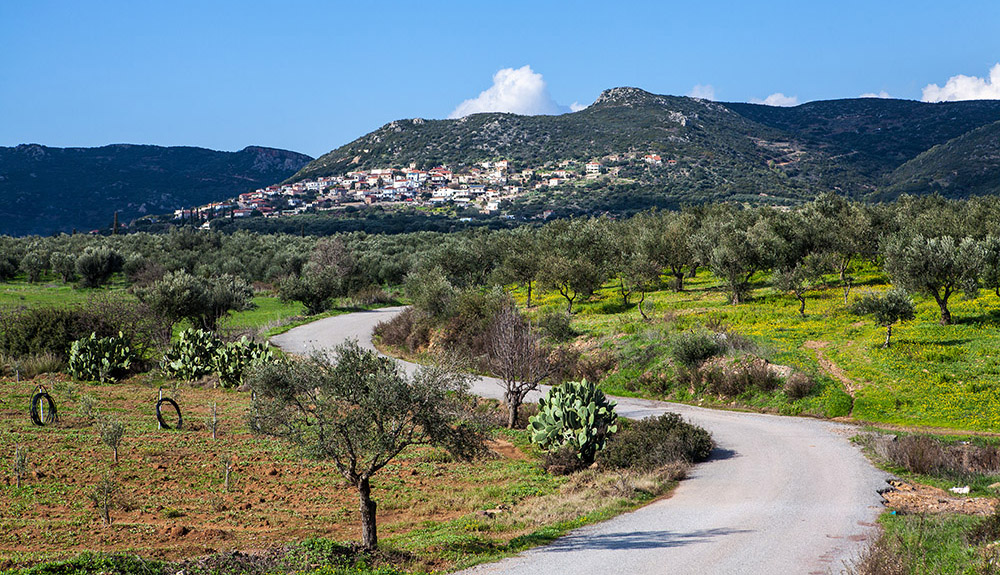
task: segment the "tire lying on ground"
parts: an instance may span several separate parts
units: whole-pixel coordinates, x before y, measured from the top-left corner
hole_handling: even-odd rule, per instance
[[[177,403],[172,398],[163,398],[158,400],[155,407],[156,417],[161,427],[165,429],[181,429],[182,425],[182,418],[180,409]],[[163,407],[165,404],[172,407],[176,414],[176,421],[175,425],[168,424],[164,419],[163,414]]]
[[[58,421],[57,411],[54,401],[48,393],[43,391],[39,391],[32,396],[30,403],[30,416],[33,424],[37,426],[49,425]]]

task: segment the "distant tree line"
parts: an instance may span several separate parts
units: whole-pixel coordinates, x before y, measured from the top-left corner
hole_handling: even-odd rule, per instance
[[[325,310],[333,298],[405,283],[409,275],[431,271],[454,290],[516,284],[526,288],[530,306],[539,288],[560,293],[568,313],[609,281],[615,284],[623,305],[641,304],[647,292],[665,283],[678,292],[698,269],[709,269],[718,279],[733,305],[746,301],[763,280],[797,299],[805,315],[805,292],[834,275],[848,298],[857,264],[866,261],[881,267],[896,286],[934,300],[939,307],[941,324],[952,323],[949,304],[957,293],[973,298],[981,288],[1000,292],[1000,199],[990,196],[953,201],[936,196],[903,197],[893,203],[865,204],[826,194],[797,209],[750,207],[729,203],[688,206],[675,211],[646,211],[627,219],[580,217],[509,229],[474,228],[455,232],[418,232],[390,235],[355,232],[322,237],[294,234],[266,234],[175,229],[162,235],[141,233],[112,236],[64,235],[50,237],[0,238],[0,279],[75,282],[80,287],[98,287],[118,277],[155,303],[155,284],[178,291],[211,293],[223,277],[231,289],[243,293],[256,282],[274,285],[284,298],[303,302],[311,313]],[[213,326],[219,312],[209,309],[187,316],[200,325]]]

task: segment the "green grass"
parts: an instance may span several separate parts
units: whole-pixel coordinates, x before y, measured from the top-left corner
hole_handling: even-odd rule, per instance
[[[899,542],[898,552],[909,561],[912,575],[960,575],[986,573],[995,573],[995,570],[980,570],[984,562],[984,546],[968,544],[966,534],[985,519],[963,515],[906,515],[884,514],[879,521],[889,539],[894,539]]]
[[[64,305],[86,302],[89,295],[101,291],[96,289],[76,289],[71,285],[63,284],[58,280],[35,283],[29,283],[25,281],[18,281],[0,282],[0,305],[30,306],[43,305]]]
[[[575,303],[572,327],[586,340],[616,357],[618,368],[603,378],[602,387],[611,393],[766,410],[780,413],[834,416],[851,414],[856,420],[905,425],[934,426],[981,431],[1000,431],[1000,297],[984,291],[978,299],[968,301],[953,296],[950,306],[955,323],[949,326],[938,325],[939,311],[933,300],[917,295],[917,318],[894,328],[893,346],[882,350],[885,330],[869,319],[849,314],[835,276],[827,277],[831,287],[808,292],[805,318],[798,314],[797,301],[789,295],[772,290],[765,275],[755,277],[753,300],[737,306],[731,305],[715,278],[705,270],[685,283],[685,292],[675,293],[666,289],[648,294],[646,300],[653,305],[653,321],[644,321],[634,305],[624,309],[617,291],[608,283],[587,302]],[[688,394],[675,389],[662,393],[641,383],[641,378],[660,377],[672,382],[676,376],[675,369],[667,359],[672,334],[704,324],[723,325],[755,342],[760,355],[772,363],[789,366],[815,377],[819,384],[813,395],[791,402],[780,393],[759,393],[733,399]],[[867,290],[882,291],[889,287],[886,277],[870,266],[857,274],[860,286],[853,289],[851,299]],[[823,342],[822,354],[841,370],[857,389],[853,399],[844,393],[844,384],[820,366],[817,350],[804,346],[808,342]],[[532,314],[565,310],[565,300],[557,293],[534,290]],[[523,305],[525,290],[515,289],[514,295]]]

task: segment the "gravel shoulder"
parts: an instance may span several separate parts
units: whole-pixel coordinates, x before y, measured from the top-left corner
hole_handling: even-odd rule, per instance
[[[602,523],[578,529],[550,544],[492,564],[481,565],[462,573],[489,574],[561,574],[582,575],[591,573],[670,574],[822,574],[843,572],[845,564],[858,554],[883,507],[878,490],[885,487],[887,474],[873,467],[848,438],[851,427],[828,421],[706,409],[679,404],[630,398],[615,398],[620,416],[640,418],[672,411],[709,430],[719,446],[709,461],[695,467],[689,479],[683,481],[670,497]],[[293,354],[329,348],[351,338],[370,350],[372,327],[400,312],[403,308],[385,308],[322,319],[274,337],[272,343]],[[503,394],[496,380],[481,377],[473,386],[474,393],[499,399]],[[409,373],[416,365],[400,362]],[[538,394],[532,394],[526,401],[537,401]]]

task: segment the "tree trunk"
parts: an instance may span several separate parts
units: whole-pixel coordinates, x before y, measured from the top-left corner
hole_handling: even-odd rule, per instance
[[[952,325],[952,320],[951,315],[946,303],[944,302],[939,304],[941,312],[940,325]]]
[[[933,293],[935,299],[939,306],[941,315],[939,323],[942,325],[951,325],[952,321],[951,315],[947,306],[947,302],[949,295],[947,289],[943,298],[936,292]]]
[[[800,295],[796,295],[796,296],[800,303],[799,310],[800,315],[801,317],[805,317],[805,311],[806,301],[805,297]]]
[[[507,401],[508,414],[507,425],[507,429],[515,429],[517,424],[520,404],[520,401],[508,396]]]
[[[844,285],[843,289],[844,293],[844,304],[845,306],[849,305],[849,295],[852,287],[852,283],[848,280]]]
[[[365,549],[369,550],[373,550],[377,549],[376,515],[376,504],[371,498],[371,489],[368,477],[362,477],[358,482],[357,487],[360,498],[360,508],[362,523],[362,544]]]
[[[620,279],[619,287],[619,291],[622,298],[623,303],[623,307],[627,308],[629,304],[629,297],[630,299],[631,290],[627,290],[625,286],[624,280]]]
[[[892,333],[892,324],[890,324],[885,327],[887,327],[887,331],[885,341],[882,347],[885,348],[889,348],[890,346],[891,339]]]
[[[675,278],[674,285],[674,292],[683,292],[684,290],[683,281],[684,283],[684,273],[682,269],[681,271],[673,273]]]
[[[645,312],[643,308],[643,304],[645,299],[646,294],[645,290],[640,290],[641,295],[637,306],[643,319],[648,321],[650,319]]]
[[[114,463],[118,464],[118,448],[116,447],[113,448],[114,459]]]
[[[527,290],[527,294],[526,307],[529,308],[531,307],[532,282],[530,279],[526,284]]]

